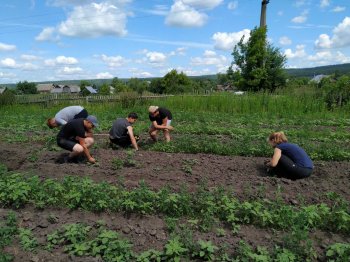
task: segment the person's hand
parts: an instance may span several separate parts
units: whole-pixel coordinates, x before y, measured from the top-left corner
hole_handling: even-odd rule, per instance
[[[174,127],[172,126],[167,126],[167,128],[165,129],[169,130],[169,131],[174,129]]]
[[[97,162],[96,161],[93,157],[90,157],[88,160],[89,162],[93,164]]]

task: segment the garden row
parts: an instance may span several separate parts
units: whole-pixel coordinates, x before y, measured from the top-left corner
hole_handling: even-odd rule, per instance
[[[16,239],[23,251],[35,253],[39,249],[46,250],[50,252],[54,249],[63,248],[64,252],[76,257],[98,257],[103,259],[103,261],[136,261],[140,262],[163,261],[181,261],[185,260],[202,261],[274,261],[278,262],[285,261],[291,262],[304,260],[317,259],[318,256],[309,244],[293,243],[293,241],[301,240],[294,237],[285,242],[286,247],[276,245],[271,251],[264,247],[253,248],[248,244],[241,240],[235,250],[229,250],[224,246],[217,247],[210,241],[199,240],[195,241],[189,237],[183,238],[179,235],[173,234],[168,240],[161,251],[152,249],[146,250],[138,254],[132,251],[132,243],[114,231],[106,229],[103,221],[100,221],[93,226],[88,226],[82,223],[72,224],[67,224],[47,235],[45,241],[40,243],[33,233],[31,229],[18,226],[18,222],[16,216],[13,212],[9,212],[6,217],[6,221],[0,224],[0,261],[9,262],[13,260],[13,256],[2,251],[7,246],[11,246]],[[350,245],[346,243],[334,243],[326,248],[325,253],[321,255],[328,261],[348,261],[350,257]]]

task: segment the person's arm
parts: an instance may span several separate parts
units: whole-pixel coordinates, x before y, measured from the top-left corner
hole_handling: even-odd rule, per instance
[[[282,152],[279,148],[275,148],[274,151],[274,153],[271,160],[267,163],[267,165],[273,167],[277,166],[279,160],[280,160],[282,153]]]
[[[162,125],[158,125],[156,121],[153,121],[152,124],[154,127],[154,128],[159,129],[165,129],[172,130],[173,128],[172,126],[168,126],[166,125],[167,123],[167,117],[163,119],[163,121]]]
[[[62,126],[68,123],[67,122],[67,121],[59,117],[55,117],[55,122],[56,122],[58,126]]]
[[[79,143],[83,148],[84,153],[90,163],[95,163],[96,161],[91,155],[88,148],[86,147],[85,143],[85,139],[81,137],[77,136],[76,138],[79,142]]]
[[[127,128],[130,139],[134,149],[137,150],[138,150],[138,146],[135,138],[133,133],[133,129],[132,126],[128,126]]]

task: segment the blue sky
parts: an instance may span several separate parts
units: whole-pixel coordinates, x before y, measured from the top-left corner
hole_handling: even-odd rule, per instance
[[[27,81],[33,82],[78,79],[149,77],[161,77],[174,68],[191,76],[225,72],[232,61],[231,51],[243,35],[249,35],[249,31],[260,24],[260,16],[261,0],[80,0],[13,0],[0,2],[0,84]],[[350,62],[350,0],[270,0],[267,9],[268,39],[288,57],[287,67],[292,68],[309,67]]]

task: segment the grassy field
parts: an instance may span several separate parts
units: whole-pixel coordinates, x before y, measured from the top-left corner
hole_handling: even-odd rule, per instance
[[[169,186],[152,190],[152,175],[159,172],[160,182],[168,173],[179,177],[180,183],[199,184],[195,176],[210,176],[210,174],[196,174],[196,169],[202,163],[192,154],[203,153],[213,156],[224,156],[271,157],[272,151],[266,141],[267,136],[273,131],[284,131],[291,142],[301,145],[316,162],[350,161],[350,106],[328,111],[321,97],[314,89],[277,91],[274,95],[263,93],[242,95],[222,94],[207,96],[175,96],[156,100],[132,101],[131,106],[126,107],[119,103],[83,104],[90,114],[96,115],[101,125],[94,132],[101,137],[108,132],[115,118],[126,117],[129,112],[137,112],[140,120],[134,125],[136,133],[141,135],[141,154],[154,153],[155,158],[165,152],[171,157],[180,157],[171,153],[192,153],[188,159],[185,154],[174,171],[170,165],[162,174],[162,167],[153,167],[153,157],[147,159],[147,163],[137,163],[131,150],[126,152],[126,157],[120,158],[109,155],[122,153],[106,148],[106,144],[99,139],[93,150],[100,155],[101,165],[73,164],[64,169],[48,159],[39,160],[42,153],[52,152],[58,155],[55,137],[58,131],[49,129],[46,125],[45,120],[69,104],[45,105],[16,105],[0,107],[0,143],[10,149],[12,145],[31,153],[22,157],[22,161],[32,168],[27,174],[23,169],[10,171],[0,160],[0,257],[0,261],[23,261],[31,257],[32,261],[68,255],[67,259],[90,258],[111,261],[322,261],[347,261],[350,257],[350,204],[337,193],[349,197],[348,192],[311,192],[307,202],[297,190],[307,193],[309,187],[315,191],[319,188],[327,189],[332,180],[327,174],[310,181],[288,181],[235,173],[234,169],[225,169],[225,177],[241,180],[247,178],[247,190],[238,197],[228,185],[206,187],[198,185],[198,190],[171,190]],[[169,143],[147,143],[149,122],[147,109],[151,104],[169,108],[173,114],[173,140]],[[151,181],[149,186],[141,181],[137,187],[130,189],[120,185],[120,173],[130,180],[135,173],[140,173]],[[345,171],[337,174],[341,181],[348,182]],[[50,173],[70,171],[59,179]],[[149,237],[157,243],[158,249],[150,248]],[[229,158],[216,159],[214,164],[219,166]],[[132,241],[138,243],[138,239],[147,239],[137,247],[133,248]],[[274,198],[267,197],[267,187],[274,191]],[[157,224],[161,225],[156,233],[148,228]],[[82,171],[89,173],[89,178],[76,176]],[[107,153],[111,163],[106,163],[101,157]],[[315,202],[321,194],[324,201]],[[2,149],[2,152],[21,152]],[[290,192],[283,196],[283,188]],[[47,169],[39,169],[45,164]]]
[[[306,93],[269,95],[264,93],[239,96],[229,95],[195,96],[177,96],[155,101],[136,101],[135,105],[130,108],[123,108],[119,103],[91,104],[84,105],[90,114],[96,115],[100,122],[100,126],[96,133],[108,133],[114,119],[118,117],[124,117],[133,110],[141,116],[135,126],[135,130],[143,139],[147,139],[147,131],[149,124],[147,109],[150,104],[168,107],[173,113],[174,141],[169,144],[146,145],[146,149],[168,152],[209,153],[224,155],[259,156],[269,156],[271,151],[266,142],[266,137],[273,131],[284,131],[291,142],[296,143],[304,147],[314,160],[350,160],[350,129],[349,106],[335,111],[327,110],[323,101],[315,95]],[[2,139],[9,142],[39,140],[49,143],[56,131],[48,130],[44,121],[68,104],[43,107],[39,105],[15,105],[1,108],[2,112],[0,131],[3,135]],[[7,133],[8,129],[14,132]]]

